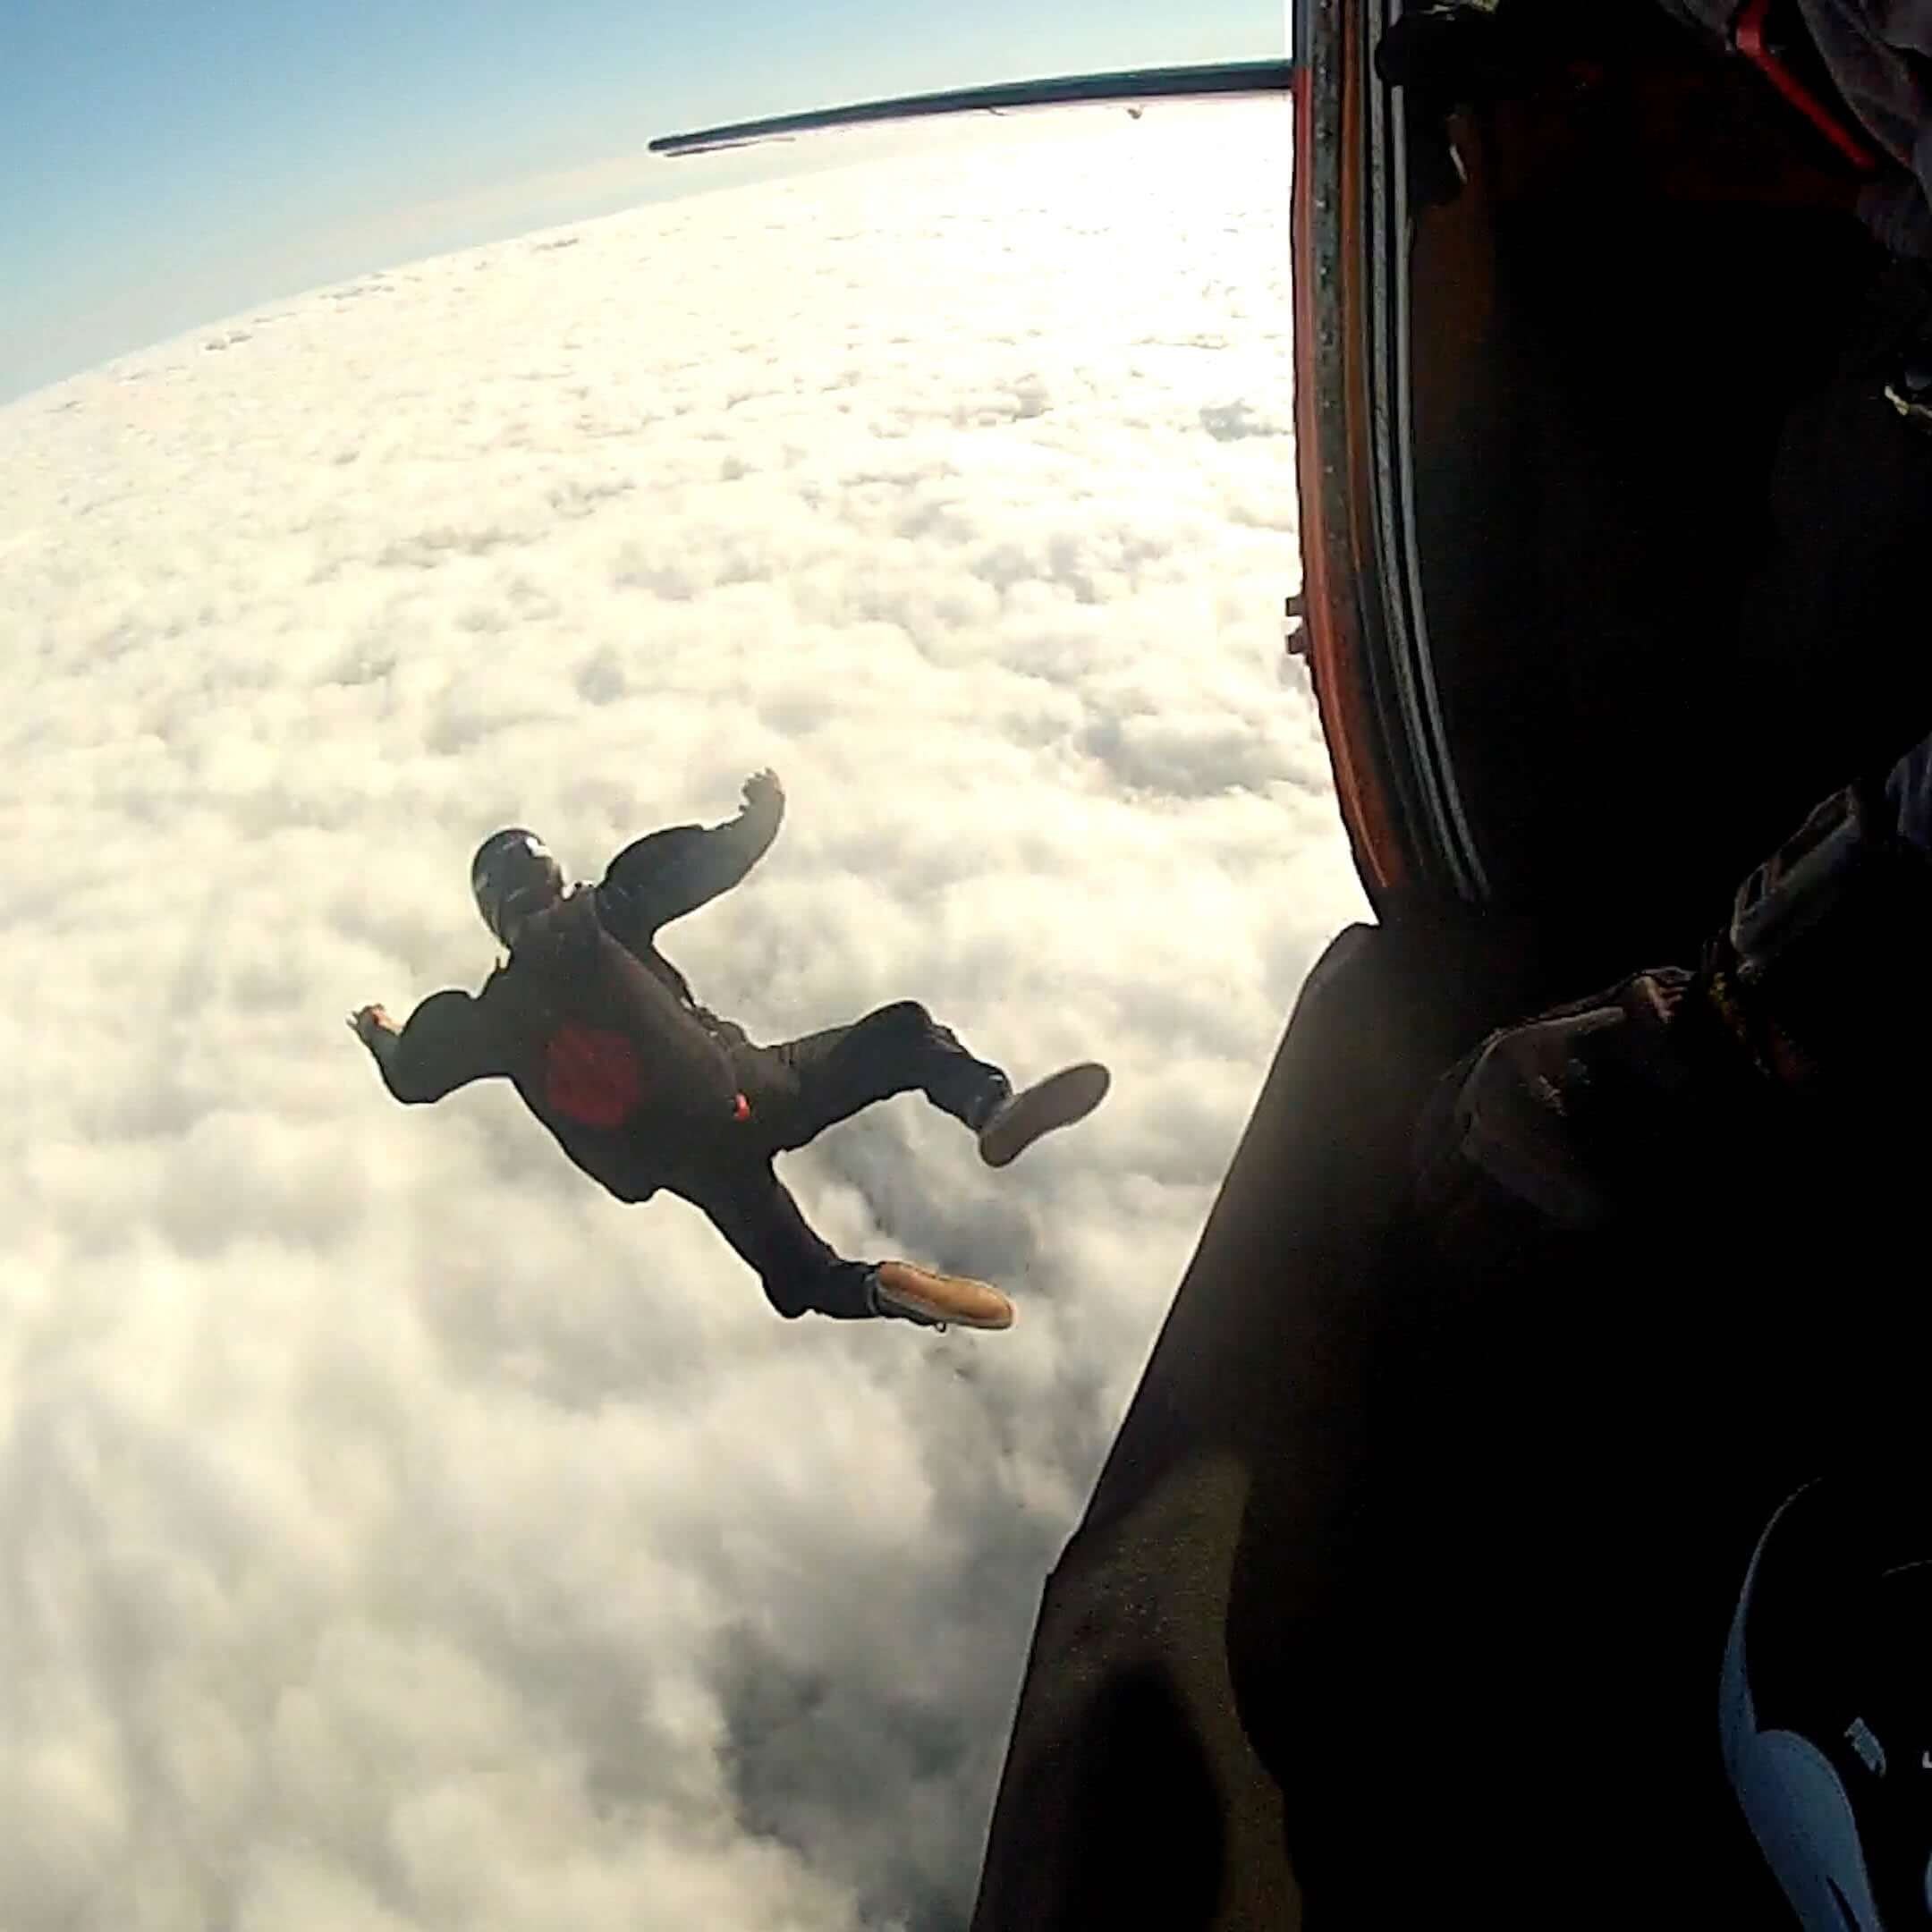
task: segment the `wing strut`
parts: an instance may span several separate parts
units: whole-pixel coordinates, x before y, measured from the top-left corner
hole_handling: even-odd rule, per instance
[[[655,139],[648,144],[650,152],[674,157],[740,147],[841,127],[1021,108],[1285,93],[1291,85],[1292,64],[1284,60],[1140,69],[1036,80],[883,99],[721,125]]]

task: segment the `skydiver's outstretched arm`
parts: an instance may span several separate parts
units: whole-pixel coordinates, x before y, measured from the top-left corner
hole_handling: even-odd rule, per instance
[[[691,825],[665,828],[632,843],[615,857],[597,889],[598,909],[606,928],[628,946],[648,945],[660,927],[690,913],[739,883],[773,843],[783,818],[785,800],[776,775],[767,769],[745,781],[742,808],[734,818],[713,828]]]
[[[505,1073],[495,1030],[485,1018],[479,1002],[464,992],[453,989],[434,994],[419,1005],[404,1027],[398,1029],[380,1005],[365,1006],[348,1021],[376,1061],[386,1087],[396,1099],[406,1104],[430,1104],[475,1080]]]

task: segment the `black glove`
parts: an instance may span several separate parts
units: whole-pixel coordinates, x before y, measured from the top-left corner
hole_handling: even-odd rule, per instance
[[[1553,1232],[1580,1233],[1601,1226],[1640,1200],[1651,1207],[1681,1184],[1704,1147],[1735,1146],[1739,1123],[1760,1111],[1767,1099],[1765,1077],[1706,1005],[1701,979],[1681,969],[1663,968],[1638,974],[1608,989],[1492,1035],[1440,1083],[1419,1125],[1418,1207],[1452,1242],[1479,1224],[1516,1223]]]
[[[1418,1208],[1450,1245],[1504,1230],[1579,1233],[1709,1190],[1720,1174],[1764,1175],[1809,1157],[1818,1140],[1829,1136],[1855,1161],[1860,1137],[1880,1152],[1905,1097],[1932,1082],[1932,1015],[1917,995],[1932,955],[1932,739],[1897,765],[1884,785],[1853,785],[1823,801],[1795,835],[1740,887],[1728,926],[1707,947],[1699,970],[1660,968],[1491,1036],[1440,1083],[1418,1131]]]

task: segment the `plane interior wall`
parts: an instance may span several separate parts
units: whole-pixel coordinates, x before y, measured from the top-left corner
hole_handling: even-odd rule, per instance
[[[1792,624],[1792,535],[1773,518],[1774,468],[1794,414],[1831,385],[1880,284],[1885,263],[1851,212],[1848,183],[1755,74],[1708,55],[1660,16],[1612,41],[1580,13],[1575,62],[1528,97],[1497,102],[1453,123],[1470,183],[1417,220],[1411,260],[1418,522],[1433,659],[1479,840],[1503,901],[1560,909],[1618,958],[1674,957],[1709,927],[1733,884],[1852,759],[1871,756],[1896,720],[1896,679],[1863,677],[1861,659],[1896,655],[1893,636],[1844,637],[1834,623]]]

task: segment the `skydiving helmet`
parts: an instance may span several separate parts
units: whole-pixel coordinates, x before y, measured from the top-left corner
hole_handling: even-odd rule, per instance
[[[1910,1480],[1890,1496],[1881,1485],[1826,1479],[1798,1491],[1775,1513],[1750,1562],[1723,1665],[1722,1726],[1724,1764],[1749,1824],[1805,1932],[1903,1932],[1932,1924],[1932,1733],[1927,1636],[1932,1623],[1932,1563],[1918,1489]]]
[[[479,911],[493,935],[505,946],[511,945],[516,927],[529,915],[546,907],[561,895],[564,883],[561,865],[535,834],[521,827],[504,829],[491,835],[477,851],[471,865],[471,886]]]

